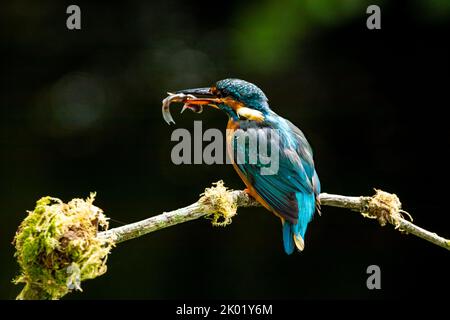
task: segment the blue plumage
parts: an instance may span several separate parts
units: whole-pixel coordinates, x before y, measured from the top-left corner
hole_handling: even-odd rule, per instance
[[[314,166],[311,148],[302,132],[290,122],[268,109],[264,114],[264,121],[235,120],[231,118],[230,122],[237,128],[244,131],[249,136],[258,135],[261,130],[274,129],[279,135],[279,169],[277,173],[272,175],[261,175],[261,163],[252,164],[247,162],[243,163],[237,163],[235,166],[249,189],[255,193],[262,200],[264,205],[282,219],[283,227],[283,240],[285,252],[290,255],[296,246],[301,251],[304,247],[304,239],[307,227],[315,212],[317,203],[316,197],[320,192],[320,184]],[[242,145],[235,143],[233,155],[236,159],[236,151],[248,155],[249,150],[238,150],[238,148],[248,148],[248,144]]]
[[[287,222],[283,222],[282,224],[283,240],[284,248],[285,252],[289,255],[293,253],[295,248],[294,238],[293,237],[294,233],[293,226],[291,223]]]

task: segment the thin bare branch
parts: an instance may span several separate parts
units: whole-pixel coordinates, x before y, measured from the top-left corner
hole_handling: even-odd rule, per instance
[[[364,217],[376,219],[383,225],[389,223],[395,226],[395,228],[403,232],[411,234],[444,248],[450,251],[450,241],[431,232],[417,226],[403,217],[400,202],[396,196],[382,191],[377,190],[376,195],[356,197],[322,193],[319,197],[321,206],[326,206],[344,208],[353,211],[360,212]],[[211,194],[207,197],[203,196],[200,200],[188,206],[168,212],[140,221],[99,233],[98,237],[112,240],[116,243],[122,242],[139,237],[158,230],[213,214],[222,209],[217,209],[217,199],[212,199]],[[242,191],[226,191],[227,195],[228,206],[236,208],[241,207],[249,207],[260,206],[260,204],[248,196],[246,192]],[[220,201],[224,201],[224,194],[221,194]]]

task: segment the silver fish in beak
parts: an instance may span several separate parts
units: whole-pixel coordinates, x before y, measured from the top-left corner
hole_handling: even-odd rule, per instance
[[[194,112],[198,113],[202,112],[203,108],[199,105],[191,105],[187,103],[188,99],[196,99],[196,97],[190,94],[176,93],[172,93],[168,92],[168,96],[162,101],[162,114],[165,121],[169,124],[175,124],[175,121],[174,121],[170,111],[170,104],[174,102],[180,102],[185,103],[182,108],[181,113],[188,108]]]
[[[203,106],[207,105],[216,108],[218,103],[222,103],[222,99],[221,99],[214,94],[212,88],[196,88],[194,89],[187,89],[178,91],[174,93],[168,93],[169,96],[165,98],[162,102],[163,103],[162,110],[164,120],[170,125],[171,123],[175,123],[170,113],[170,104],[173,102],[180,102],[185,103],[181,111],[182,112],[187,109],[189,109],[196,113],[201,113],[203,110]]]

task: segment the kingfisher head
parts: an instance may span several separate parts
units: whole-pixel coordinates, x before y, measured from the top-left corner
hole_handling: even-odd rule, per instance
[[[249,120],[258,121],[263,121],[265,117],[270,110],[267,98],[262,90],[252,83],[238,79],[225,79],[217,82],[211,87],[188,89],[177,91],[176,94],[183,94],[195,96],[195,98],[188,98],[185,106],[194,111],[199,111],[203,105],[212,106],[225,112],[231,119],[236,120],[243,117]]]

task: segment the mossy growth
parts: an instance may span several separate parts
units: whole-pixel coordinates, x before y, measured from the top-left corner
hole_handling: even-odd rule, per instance
[[[237,205],[233,198],[233,194],[225,187],[224,182],[221,180],[213,184],[214,186],[210,188],[206,188],[199,201],[202,206],[202,210],[206,211],[207,213],[206,217],[212,220],[211,222],[213,226],[226,226],[232,222],[232,217],[236,215],[237,211]]]
[[[404,213],[412,221],[414,220],[409,213],[401,209],[402,205],[397,195],[386,192],[381,190],[375,189],[376,194],[369,198],[365,210],[361,214],[365,217],[373,219],[377,219],[381,226],[384,226],[388,223],[393,224],[396,228],[400,228],[399,220],[404,218]]]
[[[107,257],[113,245],[111,242],[98,239],[97,234],[99,230],[107,230],[108,222],[101,209],[93,205],[95,194],[91,193],[90,197],[85,200],[81,199],[73,199],[67,204],[56,198],[44,197],[37,201],[35,209],[28,212],[28,215],[19,227],[13,242],[16,249],[15,256],[21,269],[21,274],[13,281],[17,284],[24,282],[25,286],[16,299],[58,299],[73,290],[81,290],[81,281],[95,278],[105,273],[107,269],[106,264]]]

